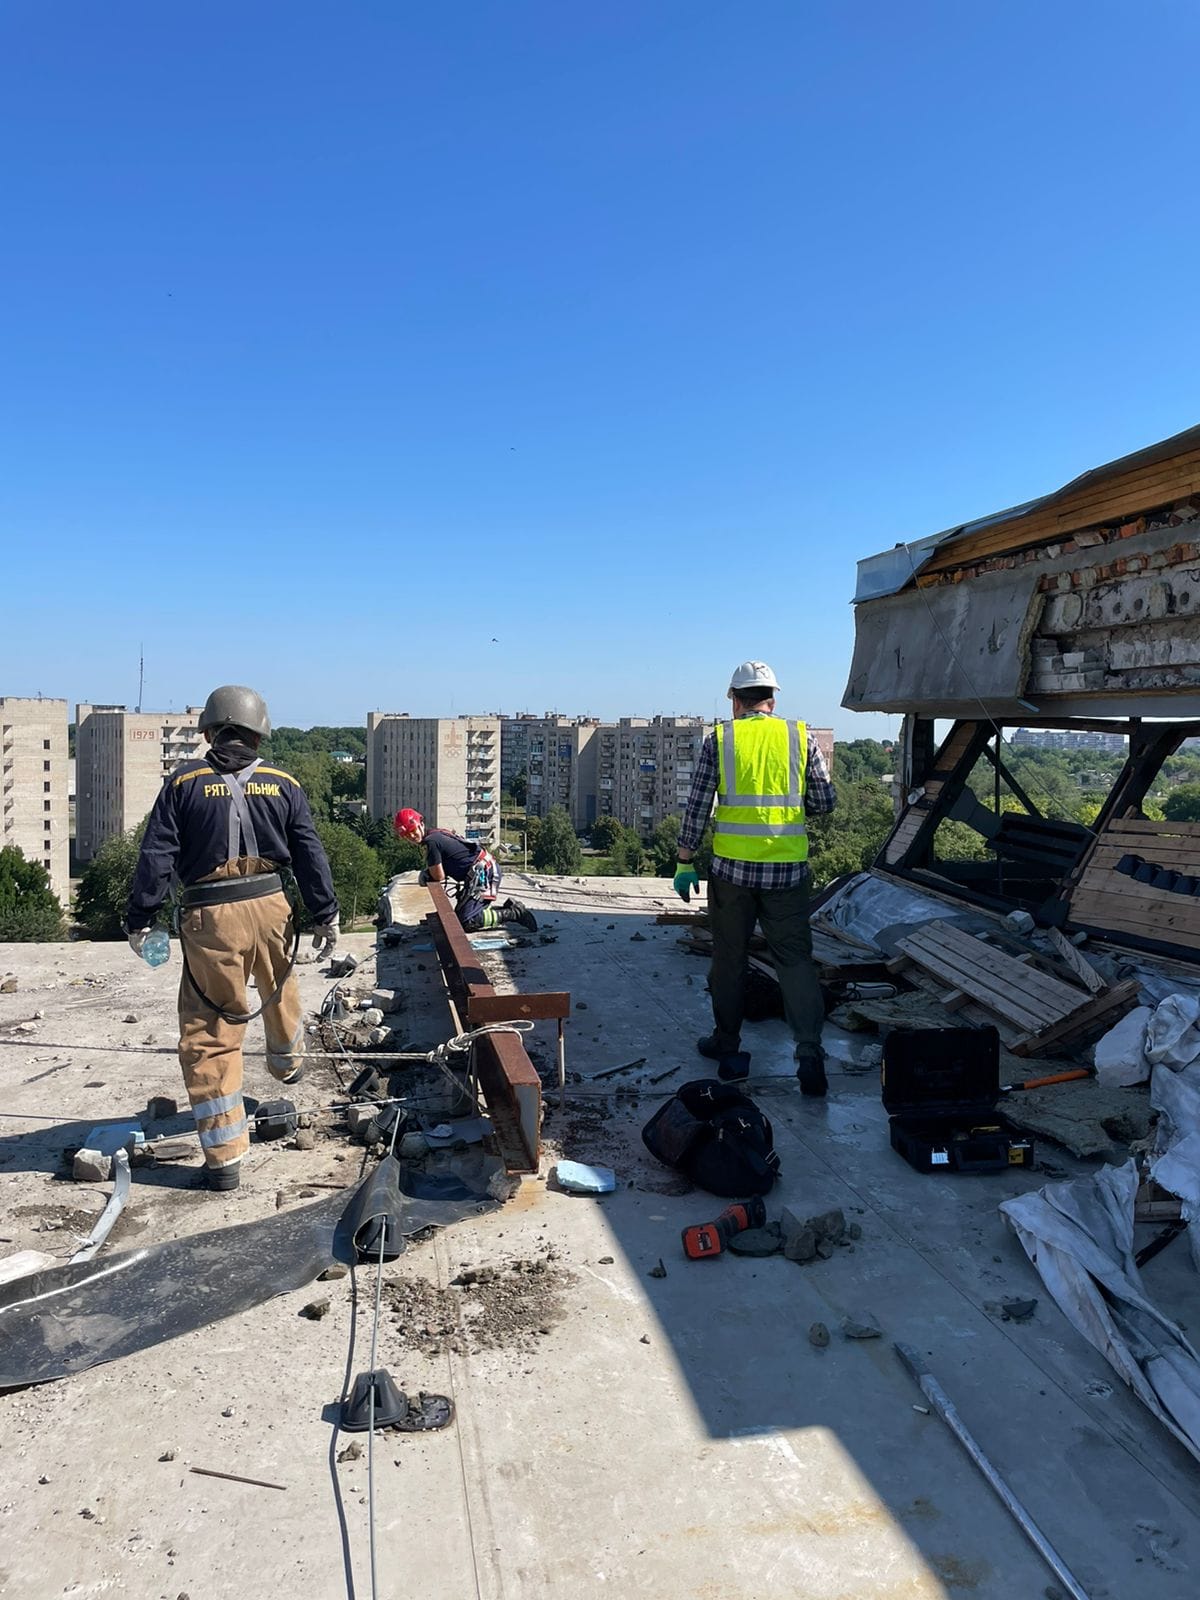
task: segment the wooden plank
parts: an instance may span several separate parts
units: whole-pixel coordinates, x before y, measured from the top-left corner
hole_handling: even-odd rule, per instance
[[[1111,834],[1125,832],[1140,834],[1149,833],[1193,839],[1200,848],[1200,822],[1165,822],[1148,819],[1132,818],[1124,818],[1113,820],[1100,836],[1101,842]]]
[[[1143,835],[1135,835],[1121,841],[1111,841],[1106,837],[1097,842],[1088,865],[1101,865],[1110,870],[1125,854],[1135,854],[1153,864],[1170,866],[1176,870],[1191,871],[1200,870],[1200,841],[1164,839],[1152,839]]]
[[[918,965],[940,979],[942,984],[961,990],[990,1009],[1019,1023],[1028,1031],[1035,1030],[1050,1021],[1045,1012],[1022,1003],[1011,989],[989,974],[984,974],[962,959],[940,950],[932,950],[913,939],[899,940],[898,948]]]
[[[970,1000],[954,1009],[953,1019],[956,1023],[968,1022],[972,1025],[994,1027],[1005,1045],[1009,1048],[1022,1035],[1020,1029],[1014,1027],[1002,1017],[998,1017],[982,1006]],[[911,965],[909,970],[905,975],[908,981],[941,1004],[944,991],[942,985],[935,977]]]
[[[1033,1055],[1053,1043],[1064,1043],[1071,1037],[1092,1026],[1098,1026],[1110,1018],[1115,1021],[1136,1003],[1139,987],[1137,979],[1113,986],[1087,1003],[1074,1014],[1017,1040],[1011,1047],[1014,1054],[1021,1056]]]
[[[1074,889],[1068,903],[1069,908],[1079,897],[1108,902],[1113,905],[1118,914],[1145,917],[1171,927],[1200,932],[1200,900],[1140,883],[1123,875],[1109,875],[1098,882],[1085,877]]]
[[[1048,940],[1059,956],[1092,994],[1099,994],[1106,986],[1106,981],[1077,948],[1059,929],[1051,928],[1046,931]]]
[[[1012,984],[1023,994],[1043,1002],[1056,1014],[1066,1015],[1086,998],[1084,994],[1048,974],[1036,971],[1025,964],[1026,958],[1016,958],[950,925],[940,922],[922,925],[916,936],[926,938],[936,948],[940,948],[994,975],[1003,982]]]
[[[1178,944],[1190,949],[1200,949],[1200,929],[1194,923],[1190,926],[1177,925],[1145,908],[1140,909],[1131,901],[1132,910],[1123,909],[1125,904],[1110,897],[1091,895],[1072,899],[1068,907],[1068,917],[1071,922],[1104,933],[1124,933],[1165,944]]]
[[[467,1017],[471,1024],[493,1023],[520,1020],[546,1020],[563,1019],[570,1015],[570,994],[563,992],[496,994],[489,995],[471,994],[467,1004]]]
[[[935,554],[922,568],[922,576],[973,563],[995,555],[1013,553],[1038,542],[1068,536],[1070,532],[1104,524],[1190,496],[1200,484],[1200,452],[1191,452],[1132,471],[1101,484],[1088,484],[1008,522],[957,539]]]

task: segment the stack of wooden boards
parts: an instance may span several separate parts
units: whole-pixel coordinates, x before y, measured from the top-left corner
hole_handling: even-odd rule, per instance
[[[1014,957],[986,941],[944,921],[925,923],[897,943],[900,954],[888,968],[935,995],[942,1005],[974,1022],[995,1024],[1006,1047],[1017,1056],[1036,1055],[1075,1044],[1108,1028],[1137,1003],[1138,985],[1135,979],[1109,986],[1066,939],[1054,940],[1062,968],[1080,980],[1081,987],[1039,967],[1035,951]]]
[[[1200,952],[1200,898],[1173,892],[1118,872],[1118,863],[1129,854],[1169,871],[1190,876],[1200,871],[1200,823],[1150,821],[1134,818],[1114,819],[1096,840],[1073,877],[1068,914],[1073,924],[1134,937],[1141,940]]]

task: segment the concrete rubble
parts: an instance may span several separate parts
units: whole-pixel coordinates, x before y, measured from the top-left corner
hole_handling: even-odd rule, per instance
[[[500,1599],[558,1600],[595,1590],[758,1600],[765,1593],[945,1600],[967,1591],[983,1600],[1042,1595],[1050,1577],[898,1367],[890,1341],[909,1341],[951,1380],[965,1416],[1094,1597],[1190,1600],[1200,1544],[1191,1473],[1172,1441],[1049,1300],[996,1205],[1046,1182],[1040,1170],[948,1180],[916,1174],[889,1150],[875,1063],[853,1071],[887,1029],[868,1001],[865,1033],[829,1027],[831,1094],[825,1103],[797,1096],[786,1026],[776,1018],[753,1024],[754,1097],[770,1115],[783,1168],[762,1229],[737,1237],[716,1261],[687,1262],[679,1233],[724,1205],[651,1159],[639,1131],[664,1094],[704,1069],[691,1044],[709,1025],[703,961],[654,921],[670,886],[626,879],[534,887],[512,873],[507,885],[530,903],[555,942],[477,953],[497,992],[567,990],[588,1009],[567,1021],[567,1103],[557,1105],[554,1024],[537,1023],[528,1046],[545,1088],[541,1171],[503,1181],[501,1209],[421,1238],[385,1269],[378,1359],[409,1395],[454,1392],[458,1421],[443,1433],[376,1440],[377,1531],[385,1561],[408,1557],[415,1528],[437,1546],[420,1579],[425,1600]],[[355,1285],[337,1266],[314,1284],[199,1332],[42,1388],[0,1396],[0,1569],[13,1593],[48,1600],[88,1575],[134,1594],[227,1596],[243,1591],[249,1543],[258,1586],[329,1600],[346,1595],[343,1545],[329,1473],[342,1481],[349,1551],[360,1590],[366,1581],[365,1461],[331,1427],[346,1369]],[[72,1182],[63,1154],[99,1122],[138,1115],[174,1137],[187,1121],[173,1048],[174,985],[115,945],[2,949],[22,993],[0,998],[0,1085],[6,1110],[70,1115],[66,1124],[5,1123],[0,1142],[4,1251],[70,1252],[105,1204],[106,1186]],[[131,1197],[97,1263],[140,1245],[320,1203],[376,1159],[351,1139],[344,1088],[363,1060],[345,1064],[318,1014],[331,980],[307,964],[298,970],[309,1017],[310,1069],[294,1100],[312,1124],[289,1139],[252,1145],[241,1190],[227,1197],[190,1188],[199,1154],[136,1169]],[[447,1038],[448,1018],[437,960],[353,936],[343,1039],[361,1037],[364,998],[390,1018],[381,990],[403,997],[404,1046],[426,1051]],[[1200,1327],[1200,1300],[1187,1250],[1172,1246],[1144,1272],[1183,1320]],[[612,1194],[568,1197],[546,1180],[560,1159],[613,1170]],[[39,1029],[67,1064],[53,1079],[31,1083],[30,1055],[47,1050],[5,1027],[39,1007]],[[373,1277],[359,1267],[355,1371],[366,1367]],[[680,1499],[723,1505],[720,1539],[701,1534]],[[192,1464],[288,1486],[286,1494],[190,1475]],[[131,1048],[120,1019],[132,1008],[162,1043]],[[248,1062],[247,1090],[264,1099],[275,1092],[259,1056]],[[1044,1151],[1065,1177],[1092,1170],[1063,1147]],[[418,1081],[402,1063],[380,1062],[380,1085]],[[149,1116],[153,1096],[184,1106],[179,1123]],[[596,1462],[620,1460],[620,1507]],[[644,1066],[607,1082],[595,1074],[642,1056]],[[375,1100],[354,1119],[362,1136],[380,1108]],[[124,1427],[131,1392],[139,1396],[139,1428]],[[414,1128],[409,1148],[426,1160],[429,1142]]]

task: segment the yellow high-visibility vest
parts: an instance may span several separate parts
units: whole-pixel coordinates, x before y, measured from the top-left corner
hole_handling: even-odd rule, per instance
[[[804,787],[807,768],[808,735],[805,722],[790,722],[767,714],[719,723],[715,729],[718,761],[718,783],[713,846],[715,855],[729,859],[756,862],[805,862],[809,854],[804,805]]]

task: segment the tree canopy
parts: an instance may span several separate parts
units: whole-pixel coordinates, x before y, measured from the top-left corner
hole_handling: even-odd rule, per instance
[[[531,860],[536,869],[551,873],[566,874],[580,871],[582,854],[579,840],[564,806],[553,806],[543,820],[535,840],[531,840]]]
[[[63,909],[51,888],[47,872],[39,862],[26,860],[22,852],[13,845],[0,849],[0,942],[42,942],[62,940],[65,936]]]
[[[144,820],[135,830],[108,838],[84,868],[75,902],[75,919],[92,939],[119,939],[124,935],[123,920],[146,824]]]

